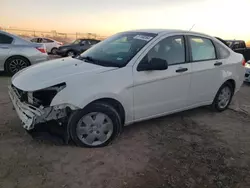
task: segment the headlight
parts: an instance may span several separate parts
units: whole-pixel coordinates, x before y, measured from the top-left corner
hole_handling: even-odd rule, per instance
[[[28,102],[33,105],[37,107],[41,106],[49,106],[51,102],[57,93],[59,92],[66,87],[66,83],[62,83],[55,85],[44,89],[28,93]]]

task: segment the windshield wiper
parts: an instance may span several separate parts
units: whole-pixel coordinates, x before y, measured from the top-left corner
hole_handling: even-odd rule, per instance
[[[102,66],[109,67],[121,67],[121,66],[115,63],[114,63],[107,61],[98,60],[93,58],[89,56],[79,56],[78,59],[83,60],[86,62],[91,63]]]
[[[88,56],[79,56],[78,59],[83,60],[85,60],[87,62],[96,63],[96,59],[95,61],[92,57]]]

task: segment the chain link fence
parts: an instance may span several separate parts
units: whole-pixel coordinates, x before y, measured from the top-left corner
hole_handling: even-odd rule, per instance
[[[44,37],[51,38],[58,41],[66,43],[72,42],[74,40],[79,38],[83,38],[104,40],[108,36],[103,36],[93,33],[82,33],[78,32],[74,33],[67,33],[57,32],[56,30],[48,31],[29,30],[25,29],[11,28],[1,28],[0,26],[0,30],[15,34],[24,38],[29,39],[35,37]]]

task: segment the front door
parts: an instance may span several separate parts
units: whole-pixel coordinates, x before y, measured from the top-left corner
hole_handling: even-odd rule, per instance
[[[144,57],[141,58],[139,64],[135,64],[133,68],[134,80],[134,116],[135,120],[146,119],[152,117],[158,116],[180,110],[186,107],[186,104],[190,83],[191,64],[186,63],[186,44],[185,40],[183,36],[170,36],[168,37],[162,37],[154,43],[152,48],[145,53]],[[157,58],[165,60],[168,62],[168,69],[164,70],[144,71],[138,71],[137,69],[140,64],[149,63],[152,58]]]
[[[84,52],[85,51],[90,48],[90,44],[88,40],[82,40],[80,44],[80,53]]]

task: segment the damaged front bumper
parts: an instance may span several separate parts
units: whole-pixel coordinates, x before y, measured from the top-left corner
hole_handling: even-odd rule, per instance
[[[38,108],[25,102],[21,102],[20,98],[18,97],[17,93],[13,87],[9,86],[9,95],[15,109],[18,115],[21,120],[23,126],[26,130],[30,130],[33,129],[36,124],[50,121],[51,120],[58,120],[63,118],[67,116],[66,109],[67,105],[54,106],[50,106],[46,107],[41,106]]]
[[[20,118],[24,128],[28,130],[31,130],[34,126],[34,121],[35,117],[38,117],[42,115],[43,113],[43,111],[27,104],[21,102],[14,90],[10,85],[9,88],[9,95],[13,105],[19,117]]]

